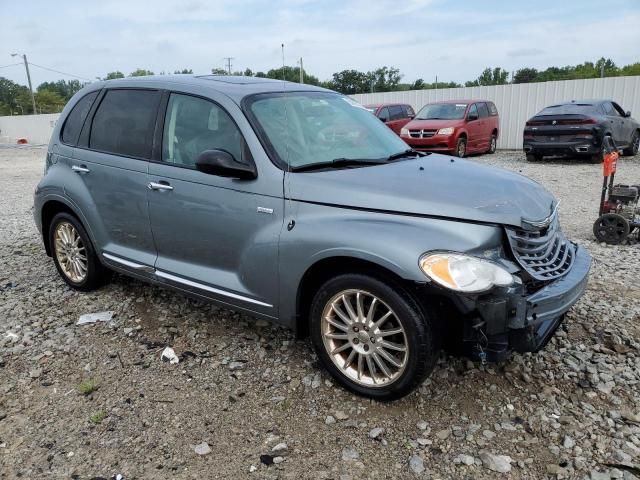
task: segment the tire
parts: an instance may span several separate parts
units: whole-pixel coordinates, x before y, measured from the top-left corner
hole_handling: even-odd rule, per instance
[[[490,140],[490,144],[489,148],[486,153],[491,154],[495,153],[497,146],[497,136],[494,134],[493,133]]]
[[[603,162],[603,157],[602,153],[598,153],[600,154],[594,154],[588,157],[589,162],[593,164],[599,164]]]
[[[467,142],[466,138],[461,136],[457,141],[455,150],[452,155],[462,158],[466,156],[466,152]]]
[[[52,220],[49,227],[49,243],[56,268],[61,277],[71,288],[81,291],[91,291],[101,286],[109,280],[110,273],[100,262],[96,255],[95,250],[86,231],[77,218],[67,213],[58,213]],[[77,251],[73,251],[73,243],[77,243]],[[84,265],[83,269],[78,265]]]
[[[425,312],[402,287],[360,274],[344,274],[329,280],[319,288],[313,299],[310,312],[311,339],[315,350],[322,364],[339,384],[358,394],[380,400],[392,400],[405,396],[420,384],[433,370],[439,349],[433,317],[430,312]],[[374,315],[368,316],[375,297]],[[396,364],[386,360],[390,354]],[[351,313],[346,306],[345,301],[351,306]],[[404,346],[404,351],[398,350],[397,346]],[[391,341],[392,349],[385,348]],[[331,354],[336,348],[340,351]],[[381,362],[384,368],[379,367]]]
[[[622,151],[625,156],[633,156],[637,155],[640,148],[640,133],[636,130],[633,134],[631,139],[630,146]]]
[[[528,162],[532,162],[541,161],[543,157],[542,156],[538,154],[533,154],[530,153],[526,154],[526,159]]]

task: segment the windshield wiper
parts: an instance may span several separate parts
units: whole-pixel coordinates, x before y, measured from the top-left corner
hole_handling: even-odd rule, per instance
[[[415,155],[416,157],[425,156],[429,154],[429,152],[421,152],[414,149],[407,149],[407,150],[391,155],[385,160],[390,161],[391,161],[410,156]]]
[[[340,168],[352,166],[359,166],[376,165],[384,163],[386,162],[383,160],[359,159],[341,158],[337,158],[330,161],[320,162],[297,166],[291,168],[291,171],[296,172],[318,170],[330,168]]]

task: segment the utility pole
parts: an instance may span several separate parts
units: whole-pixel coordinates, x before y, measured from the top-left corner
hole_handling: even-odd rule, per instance
[[[439,89],[438,88],[438,78],[436,74],[435,79],[435,90]]]
[[[284,43],[281,44],[282,56],[282,62],[283,66],[282,69],[283,81],[286,81],[285,68],[285,62],[284,47],[285,47]]]
[[[19,54],[14,53],[10,55],[13,57],[17,56],[21,56],[23,59],[26,71],[28,83],[32,99],[33,113],[37,115],[35,98],[33,90],[32,85],[29,68],[27,59],[26,54],[19,55]]]
[[[235,58],[233,57],[224,57],[224,60],[226,60],[227,66],[228,74],[231,75],[231,68],[232,66],[231,61]]]
[[[300,58],[300,83],[303,84],[304,84],[304,75],[303,64],[303,60],[301,56]]]
[[[605,63],[603,62],[601,66],[601,78],[604,78]]]

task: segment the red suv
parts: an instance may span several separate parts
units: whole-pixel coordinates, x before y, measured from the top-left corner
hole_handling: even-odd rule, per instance
[[[418,113],[413,120],[406,124],[401,130],[401,138],[414,149],[444,152],[448,152],[460,157],[474,153],[495,153],[499,127],[499,118],[496,106],[491,101],[467,100],[451,100],[442,102],[427,104]]]
[[[382,121],[392,130],[399,135],[401,130],[409,121],[415,117],[415,113],[412,107],[406,104],[373,104],[371,105],[365,105],[365,108],[370,111]]]

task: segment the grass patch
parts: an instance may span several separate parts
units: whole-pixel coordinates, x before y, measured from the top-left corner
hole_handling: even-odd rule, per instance
[[[85,380],[79,384],[78,389],[82,394],[87,395],[88,395],[94,392],[98,389],[98,385],[95,381],[91,380]]]
[[[105,411],[101,410],[100,411],[93,413],[89,418],[90,422],[94,424],[99,424],[105,419],[107,415]]]

